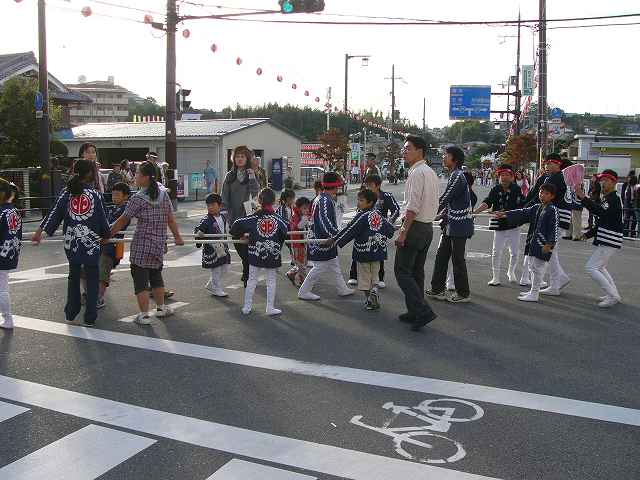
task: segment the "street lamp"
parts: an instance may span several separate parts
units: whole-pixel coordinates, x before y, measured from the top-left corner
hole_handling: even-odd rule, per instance
[[[362,67],[367,67],[371,55],[353,55],[345,54],[345,85],[344,106],[344,110],[346,114],[348,111],[348,74],[349,60],[353,58],[362,58]]]

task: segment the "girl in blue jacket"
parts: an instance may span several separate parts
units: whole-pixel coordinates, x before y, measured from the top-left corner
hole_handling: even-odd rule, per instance
[[[22,230],[22,219],[19,213],[14,206],[13,203],[17,194],[17,188],[12,183],[0,178],[0,313],[3,318],[0,328],[9,330],[13,328],[13,320],[11,312],[11,301],[9,292],[8,281],[9,273],[17,268],[21,248]]]
[[[73,166],[74,174],[63,190],[54,207],[33,235],[32,242],[40,243],[43,231],[49,236],[53,235],[60,224],[63,223],[64,248],[69,264],[68,292],[65,313],[67,322],[73,322],[81,309],[80,279],[82,270],[84,270],[87,284],[87,301],[83,325],[87,327],[95,326],[99,288],[99,262],[101,251],[101,241],[109,237],[109,226],[105,212],[102,195],[90,186],[94,183],[94,170],[91,160],[77,160]]]

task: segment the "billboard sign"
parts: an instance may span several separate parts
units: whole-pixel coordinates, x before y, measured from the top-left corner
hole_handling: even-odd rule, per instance
[[[534,65],[522,65],[522,96],[533,96],[534,86]]]
[[[455,85],[450,87],[450,105],[449,116],[451,120],[467,120],[471,119],[482,120],[490,120],[491,86],[469,86]]]

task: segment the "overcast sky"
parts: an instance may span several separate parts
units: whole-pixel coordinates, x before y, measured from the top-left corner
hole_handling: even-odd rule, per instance
[[[504,35],[515,35],[516,27],[460,27],[300,26],[205,20],[197,20],[180,27],[191,31],[189,40],[178,34],[178,82],[193,91],[191,98],[195,107],[219,109],[230,104],[259,104],[271,101],[316,106],[313,96],[325,97],[327,87],[333,86],[333,104],[342,105],[344,94],[344,53],[372,55],[368,67],[362,67],[358,58],[350,61],[349,108],[390,111],[391,67],[395,62],[397,75],[407,80],[396,82],[396,97],[401,116],[422,125],[422,98],[427,97],[427,124],[432,127],[448,124],[448,97],[450,84],[489,84],[499,92],[499,83],[515,72],[516,38],[499,38]],[[80,74],[93,81],[113,75],[119,84],[144,97],[153,96],[164,105],[165,39],[147,25],[96,16],[84,18],[79,11],[88,4],[95,13],[108,13],[142,20],[144,13],[118,9],[87,0],[48,0],[49,71],[65,83],[76,82]],[[638,45],[640,27],[636,26],[549,31],[549,103],[572,112],[633,114],[640,113]],[[454,20],[493,20],[517,18],[519,6],[525,19],[537,18],[538,0],[444,0],[326,0],[326,12]],[[5,21],[0,33],[0,54],[37,50],[37,0],[0,0],[0,17]],[[591,16],[640,12],[638,0],[548,0],[548,18]],[[203,3],[278,9],[278,0],[196,0]],[[534,46],[531,28],[522,28],[522,64],[533,64]],[[162,13],[165,0],[106,0]],[[205,10],[184,4],[182,13],[205,14]],[[213,42],[220,48],[213,55],[209,48]],[[260,78],[254,73],[259,66],[265,71]],[[239,68],[234,61],[239,55],[244,61]],[[286,81],[277,83],[276,74],[282,74]],[[303,97],[304,88],[312,92],[309,98]],[[290,88],[292,81],[299,85],[297,92]],[[491,106],[502,110],[501,100]]]

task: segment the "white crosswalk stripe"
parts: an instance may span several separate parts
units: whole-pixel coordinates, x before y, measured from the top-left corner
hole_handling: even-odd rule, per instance
[[[235,459],[233,459],[206,480],[316,480],[316,477],[290,472],[272,467],[267,466]]]
[[[355,480],[384,480],[400,478],[404,480],[497,480],[492,478],[353,450],[260,432],[138,406],[0,375],[0,397],[115,427],[169,439],[189,444],[304,470]],[[91,430],[83,429],[30,455],[0,470],[0,480],[35,480],[57,478],[67,480],[93,479],[146,448],[156,441],[128,434],[107,428],[99,435],[94,435],[94,428],[103,428],[92,426]],[[57,475],[57,470],[73,464],[68,474]],[[56,463],[56,459],[66,456],[65,462]],[[56,471],[56,475],[42,476],[47,472]],[[84,476],[73,476],[76,471],[82,471]],[[47,469],[39,468],[47,463]]]
[[[75,480],[89,480],[97,478],[130,458],[155,443],[156,441],[148,438],[96,425],[89,425],[32,453],[0,469],[0,480],[50,480],[54,479]]]
[[[4,402],[0,402],[0,422],[7,420],[28,411],[29,409]]]

